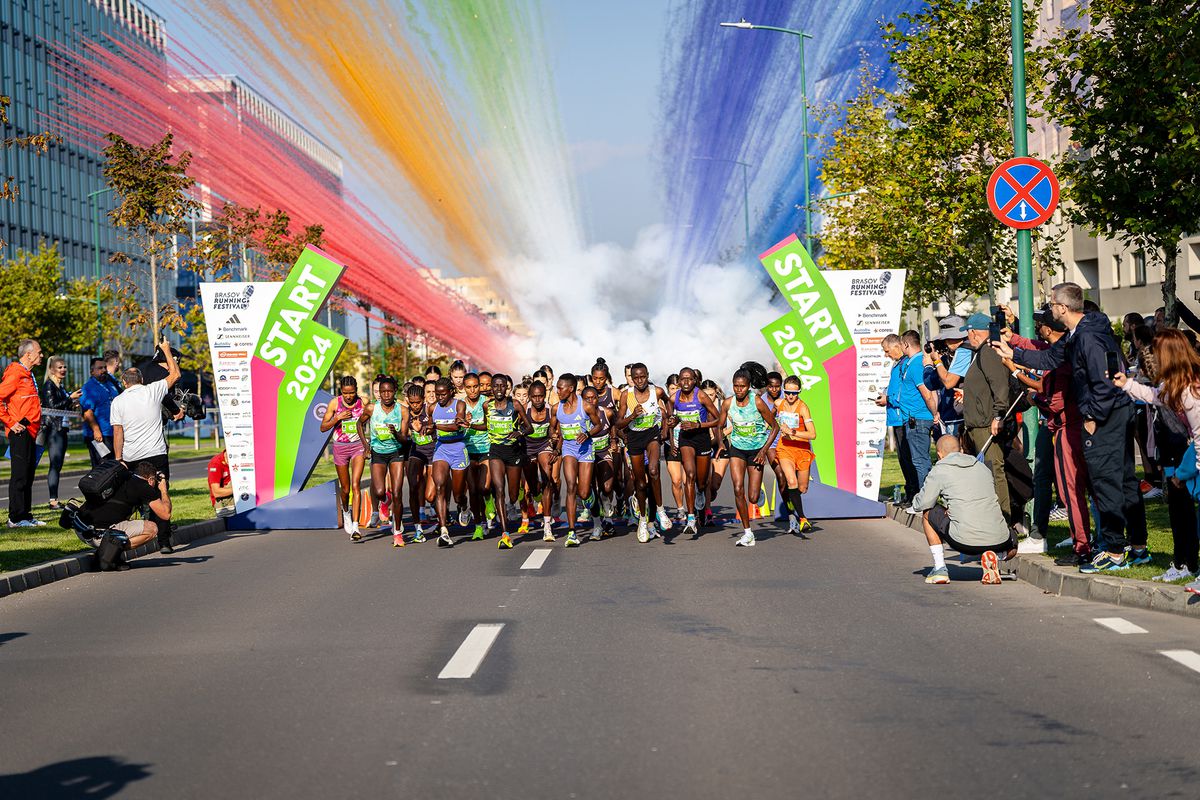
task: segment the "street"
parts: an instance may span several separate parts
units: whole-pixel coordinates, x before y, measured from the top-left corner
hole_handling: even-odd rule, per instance
[[[0,797],[426,797],[430,798],[1004,796],[1194,796],[1198,775],[1192,731],[1200,674],[1158,652],[1195,648],[1197,628],[1187,619],[1048,596],[1022,583],[982,586],[977,566],[952,564],[949,587],[923,584],[929,549],[910,531],[883,520],[827,522],[808,542],[766,528],[754,549],[733,548],[728,528],[642,546],[629,534],[570,550],[527,540],[511,551],[497,551],[493,539],[441,551],[431,542],[394,550],[386,533],[355,544],[333,531],[232,535],[143,560],[122,574],[88,574],[0,602],[0,700],[6,730],[0,756]],[[1146,632],[1123,635],[1095,619],[1119,618]],[[453,667],[472,676],[438,679]]]

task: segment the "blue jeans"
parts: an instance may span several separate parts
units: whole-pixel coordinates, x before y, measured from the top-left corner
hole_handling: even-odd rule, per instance
[[[910,456],[916,475],[918,491],[922,486],[932,466],[930,450],[932,420],[914,420],[916,427],[909,427],[906,432],[906,443],[909,449]]]

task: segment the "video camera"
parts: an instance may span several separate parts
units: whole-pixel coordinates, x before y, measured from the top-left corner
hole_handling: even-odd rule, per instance
[[[176,387],[174,397],[165,397],[163,403],[164,409],[173,417],[181,408],[187,418],[198,421],[204,420],[207,414],[203,401],[197,394]],[[174,408],[169,407],[168,403],[173,404]]]

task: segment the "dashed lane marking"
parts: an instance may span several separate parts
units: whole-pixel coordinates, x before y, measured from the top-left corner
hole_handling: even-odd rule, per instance
[[[1147,630],[1122,618],[1112,617],[1114,618],[1094,618],[1095,622],[1119,634],[1143,634],[1148,632]]]
[[[1197,672],[1200,672],[1200,654],[1190,650],[1165,650],[1159,652],[1163,655]]]
[[[519,569],[523,570],[533,570],[540,569],[545,563],[552,551],[549,549],[540,549],[533,551]]]
[[[498,637],[504,625],[503,623],[481,623],[474,627],[439,674],[437,679],[468,679],[473,676]]]

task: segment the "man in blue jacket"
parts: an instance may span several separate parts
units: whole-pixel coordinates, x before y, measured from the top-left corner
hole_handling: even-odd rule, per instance
[[[1006,343],[993,343],[1002,356],[1011,358],[1017,364],[1048,371],[1064,363],[1071,365],[1074,396],[1083,420],[1083,450],[1095,502],[1099,515],[1099,536],[1102,547],[1093,560],[1080,568],[1087,573],[1123,570],[1132,565],[1150,563],[1144,506],[1134,465],[1134,410],[1129,396],[1114,385],[1108,367],[1109,353],[1116,357],[1120,371],[1125,368],[1107,316],[1097,311],[1084,311],[1083,290],[1075,283],[1063,283],[1052,287],[1050,303],[1052,315],[1066,326],[1069,332],[1046,350],[1012,350]]]

